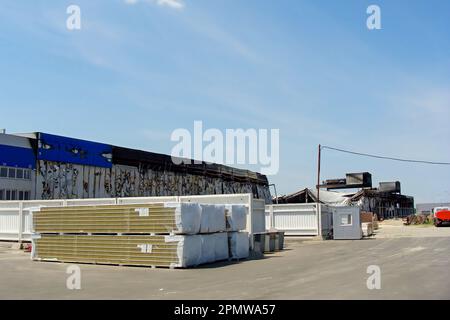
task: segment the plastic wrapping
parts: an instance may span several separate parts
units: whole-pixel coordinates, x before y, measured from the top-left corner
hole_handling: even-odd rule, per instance
[[[210,217],[210,211],[205,207],[207,206],[202,205],[201,207],[202,209],[201,214],[200,233],[209,233],[209,229],[210,221],[209,223]]]
[[[36,244],[36,240],[41,238],[41,235],[36,233],[33,233],[31,236],[31,247],[32,245],[31,254],[31,260],[34,260],[38,258],[38,253],[36,249],[37,248]]]
[[[212,262],[216,261],[215,256],[215,239],[214,234],[203,234],[205,235],[200,235],[201,239],[201,254],[199,264],[211,263]]]
[[[172,236],[166,236],[165,239],[166,242],[178,242],[177,249],[178,263],[172,264],[171,267],[179,267],[183,268],[196,266],[201,264],[202,244],[202,240],[200,235],[176,235]]]
[[[175,213],[175,219],[177,228],[176,232],[186,234],[196,234],[200,232],[201,219],[202,213],[202,209],[200,205],[196,203],[165,203],[164,206],[167,207],[176,208]]]
[[[373,223],[365,222],[361,224],[362,233],[364,237],[368,237],[372,235],[373,233]]]
[[[246,230],[247,216],[247,209],[245,205],[227,205],[225,206],[226,210],[226,214],[227,230],[230,231],[239,231]]]
[[[228,239],[228,235],[225,231],[221,233],[217,233],[213,234],[212,235],[214,239],[215,249],[215,261],[218,261],[225,260],[229,259],[229,250]]]
[[[248,258],[249,254],[249,248],[250,244],[249,240],[249,236],[247,232],[229,232],[228,235],[230,258],[235,259],[241,259]]]
[[[229,259],[228,237],[227,233],[215,233],[213,234],[183,235],[165,236],[165,242],[178,242],[177,249],[178,263],[172,265],[172,267],[179,267],[183,268],[190,267],[194,267],[202,264],[211,263],[217,261]]]
[[[200,233],[210,233],[226,231],[225,205],[218,205],[202,204],[201,206],[202,210],[201,215],[201,220]]]

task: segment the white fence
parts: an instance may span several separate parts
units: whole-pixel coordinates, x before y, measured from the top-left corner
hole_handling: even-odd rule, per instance
[[[36,210],[40,207],[55,207],[89,205],[124,204],[156,203],[169,202],[192,202],[222,204],[244,204],[249,208],[247,219],[247,230],[250,234],[264,232],[266,228],[265,225],[264,208],[265,204],[264,200],[258,199],[253,199],[252,194],[228,194],[226,195],[181,196],[165,197],[118,198],[96,199],[47,200],[15,201],[0,201],[0,240],[21,241],[27,241],[31,240],[32,228],[32,211]],[[253,247],[253,236],[251,238]]]
[[[266,229],[276,229],[285,232],[286,235],[303,236],[326,236],[330,231],[332,227],[332,213],[328,206],[322,205],[319,208],[320,215],[317,212],[318,206],[314,203],[310,204],[282,204],[266,205],[265,209]]]

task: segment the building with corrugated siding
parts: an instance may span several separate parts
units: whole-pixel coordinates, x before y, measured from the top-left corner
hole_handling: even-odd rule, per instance
[[[174,164],[170,155],[166,155],[120,147],[107,144],[71,138],[38,132],[29,134],[0,134],[0,200],[49,199],[70,199],[124,197],[200,195],[213,194],[251,193],[257,198],[263,199],[268,203],[272,202],[267,177],[256,172],[203,162],[199,164]]]
[[[35,198],[34,188],[36,175],[36,156],[29,139],[12,135],[0,133],[0,200],[27,200]]]

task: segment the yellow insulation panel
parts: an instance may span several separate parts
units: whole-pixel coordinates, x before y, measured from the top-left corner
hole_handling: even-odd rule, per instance
[[[134,234],[145,233],[165,234],[176,231],[177,227],[176,225],[175,208],[165,207],[161,204],[153,205],[148,205],[141,204],[137,205],[116,205],[94,206],[62,207],[57,208],[49,207],[42,208],[33,214],[33,220],[34,232],[42,234],[49,233],[132,233]]]
[[[174,241],[168,242],[165,241],[165,236],[120,236],[116,235],[112,236],[96,235],[92,236],[84,235],[43,235],[39,238],[34,240],[33,257],[36,260],[55,261],[77,263],[106,264],[119,265],[170,267],[179,263],[179,259],[177,254],[178,242]]]

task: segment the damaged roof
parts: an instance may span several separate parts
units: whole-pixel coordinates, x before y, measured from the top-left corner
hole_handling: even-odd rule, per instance
[[[317,190],[309,188],[304,189],[299,191],[291,194],[278,197],[278,203],[312,203],[317,202]],[[320,202],[324,204],[335,205],[349,205],[349,199],[356,193],[348,193],[332,191],[320,190]]]

